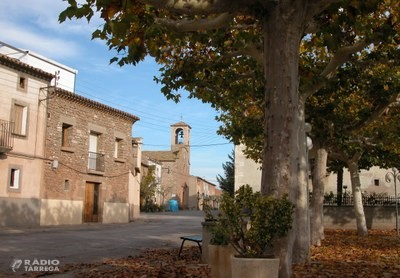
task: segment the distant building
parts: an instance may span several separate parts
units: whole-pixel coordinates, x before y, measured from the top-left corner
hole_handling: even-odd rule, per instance
[[[191,127],[184,122],[180,122],[175,124],[171,125],[171,150],[167,151],[143,151],[143,157],[147,157],[149,159],[160,162],[162,165],[162,174],[161,187],[165,194],[166,201],[172,198],[177,199],[179,204],[182,208],[188,208],[189,188],[188,186],[190,177],[190,133]]]
[[[243,152],[245,145],[236,145],[234,151],[235,149],[235,191],[242,185],[247,184],[251,185],[254,190],[259,191],[261,188],[261,165],[246,157]],[[382,169],[378,167],[373,167],[369,170],[361,170],[360,173],[361,188],[362,192],[371,193],[385,193],[394,196],[394,185],[385,182],[385,174],[389,171],[386,169]],[[328,177],[327,185],[324,192],[328,193],[332,192],[336,194],[337,192],[337,174],[331,173]],[[343,185],[347,187],[343,191],[351,192],[351,182],[350,173],[344,168]]]
[[[200,203],[205,197],[209,198],[220,195],[220,190],[213,184],[201,178],[190,175],[190,133],[191,127],[187,124],[183,122],[178,122],[178,123],[171,125],[171,150],[167,151],[143,151],[143,157],[147,157],[150,161],[156,161],[161,164],[161,186],[160,186],[164,203],[171,199],[176,199],[178,202],[181,209],[201,209],[202,207]]]
[[[215,209],[219,208],[219,204],[220,200],[219,199],[222,193],[222,191],[214,184],[204,179],[197,176],[191,176],[189,184],[189,192],[192,192],[196,194],[190,194],[188,208],[191,209],[203,210],[205,205],[208,205],[211,209]]]
[[[38,68],[44,71],[55,75],[55,77],[49,85],[53,86],[57,85],[57,87],[68,91],[75,92],[75,86],[76,78],[78,71],[55,61],[47,58],[28,50],[24,50],[0,41],[0,53],[10,58],[14,58],[21,62],[33,67]]]

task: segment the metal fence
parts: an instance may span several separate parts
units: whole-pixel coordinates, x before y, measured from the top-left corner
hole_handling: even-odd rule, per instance
[[[362,201],[364,206],[396,206],[396,196],[376,195],[370,194],[372,195],[362,195]],[[329,194],[324,196],[324,205],[331,206],[354,206],[354,201],[353,196],[348,193],[340,195],[336,194]],[[400,204],[400,198],[397,197],[398,204]]]

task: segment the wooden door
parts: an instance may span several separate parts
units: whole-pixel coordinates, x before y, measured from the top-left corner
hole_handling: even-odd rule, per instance
[[[98,218],[98,214],[99,208],[98,210],[99,202],[99,184],[88,182],[86,184],[85,191],[84,212],[84,222],[98,222],[99,216]]]

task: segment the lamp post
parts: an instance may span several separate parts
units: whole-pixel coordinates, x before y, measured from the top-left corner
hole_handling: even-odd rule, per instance
[[[392,177],[393,178],[395,190],[396,214],[396,226],[397,236],[399,236],[398,216],[398,205],[397,186],[397,181],[395,180],[399,180],[400,182],[400,172],[394,167],[393,166],[392,170],[385,175],[385,179],[388,183],[392,181]]]

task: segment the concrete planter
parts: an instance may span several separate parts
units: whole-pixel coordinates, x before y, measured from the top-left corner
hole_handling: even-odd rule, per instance
[[[279,275],[279,262],[280,264],[279,258],[243,258],[235,257],[233,254],[231,257],[231,264],[232,278],[240,278],[244,277],[249,278],[277,278]]]
[[[207,264],[209,263],[209,259],[208,257],[209,253],[208,251],[209,243],[211,239],[211,230],[216,224],[216,222],[214,221],[206,221],[201,223],[202,225],[202,250],[201,261],[202,263]]]
[[[211,277],[216,278],[231,278],[231,257],[234,253],[234,249],[229,245],[208,245],[208,254],[209,264],[211,268]]]

